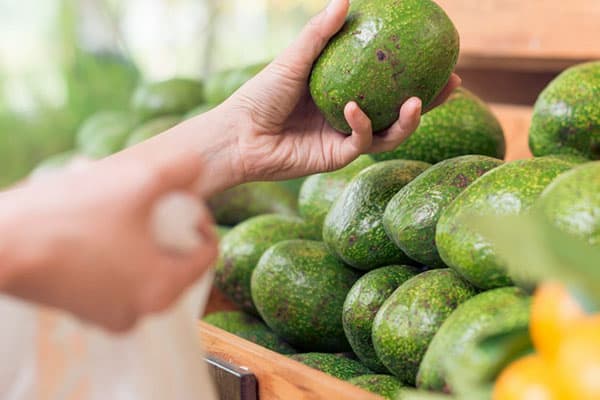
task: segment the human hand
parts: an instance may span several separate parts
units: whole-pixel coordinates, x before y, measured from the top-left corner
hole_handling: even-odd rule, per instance
[[[166,195],[176,192],[192,193],[193,186],[200,174],[200,160],[196,155],[180,153],[175,157],[152,163],[120,155],[92,164],[86,168],[63,172],[36,179],[10,191],[0,194],[0,229],[3,239],[0,250],[0,290],[10,295],[67,311],[82,319],[115,331],[130,329],[141,316],[167,309],[189,285],[194,282],[211,266],[217,255],[217,239],[212,227],[212,218],[203,206],[197,228],[202,242],[190,253],[180,254],[161,247],[156,240],[151,224],[154,207]]]

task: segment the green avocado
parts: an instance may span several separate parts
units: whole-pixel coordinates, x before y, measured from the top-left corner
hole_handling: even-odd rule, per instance
[[[600,161],[581,165],[561,175],[551,184],[546,189],[542,194],[537,205],[552,224],[561,230],[586,240],[591,245],[600,247]]]
[[[492,324],[499,313],[504,313],[509,309],[521,314],[526,313],[529,308],[529,298],[521,289],[513,287],[504,287],[481,293],[460,304],[456,309],[444,322],[432,340],[422,360],[417,377],[417,387],[428,390],[441,391],[446,388],[446,372],[445,367],[450,359],[458,357],[478,334],[486,329]]]
[[[206,80],[206,99],[209,104],[218,105],[227,99],[243,85],[266,67],[267,63],[263,63],[246,66],[245,67],[219,71],[209,76]]]
[[[595,160],[600,159],[600,61],[581,64],[567,69],[551,82],[541,93],[535,105],[529,136],[530,146],[534,155],[539,156],[554,154],[573,154],[583,156]]]
[[[126,112],[112,111],[100,111],[89,117],[81,126],[77,132],[76,139],[77,148],[81,154],[94,159],[102,158],[110,155],[122,149],[129,134],[136,122],[134,118]]]
[[[503,131],[501,125],[487,105],[474,94],[463,88],[458,88],[453,92],[445,103],[423,115],[418,129],[394,151],[374,155],[375,160],[402,159],[409,159],[425,161],[434,164],[447,159],[463,155],[477,154],[504,159],[506,146]]]
[[[181,122],[181,116],[163,116],[148,121],[134,129],[128,137],[126,143],[126,148],[140,143],[172,128]]]
[[[455,272],[449,269],[440,269],[424,272],[410,279],[400,286],[384,303],[378,312],[373,323],[372,338],[376,353],[383,364],[395,375],[408,385],[414,386],[419,366],[429,344],[444,321],[458,305],[475,295],[475,289]]]
[[[216,267],[215,285],[233,302],[245,311],[256,314],[256,309],[252,301],[250,284],[252,273],[264,252],[273,245],[284,240],[293,239],[310,238],[310,227],[298,217],[274,214],[268,214],[249,219],[235,227],[223,237],[220,243],[220,255]]]
[[[225,191],[211,198],[208,203],[209,207],[215,218],[218,224],[232,226],[258,215],[274,213],[278,214],[293,215],[297,215],[297,201],[293,194],[278,182],[252,182],[237,186],[231,189]]]
[[[401,391],[404,387],[404,386],[400,380],[393,376],[387,375],[382,375],[371,374],[367,375],[363,375],[350,379],[349,382],[350,383],[365,390],[369,391],[389,400],[397,400]]]
[[[469,155],[450,159],[439,163],[428,169],[399,191],[388,204],[384,214],[383,221],[386,232],[399,248],[412,259],[424,265],[434,268],[446,268],[438,253],[435,241],[435,232],[437,223],[443,210],[447,208],[456,197],[477,179],[490,170],[502,164],[501,160],[485,156]]]
[[[436,244],[440,255],[445,264],[454,269],[476,286],[482,289],[488,289],[512,285],[511,281],[502,262],[489,242],[471,228],[465,221],[475,216],[498,215],[518,215],[528,212],[543,191],[557,176],[573,167],[573,163],[557,158],[542,158],[514,161],[495,168],[483,176],[465,190],[443,211],[436,228]]]
[[[453,24],[443,10],[431,0],[378,0],[357,0],[352,2],[349,14],[342,30],[331,40],[314,65],[309,84],[311,96],[327,120],[335,129],[349,134],[351,130],[344,117],[344,108],[351,101],[356,102],[372,121],[373,130],[377,132],[387,128],[397,120],[401,105],[411,97],[421,98],[425,108],[430,105],[445,86],[456,64],[459,51],[459,36]]]
[[[280,185],[281,185],[285,188],[296,197],[298,197],[301,188],[306,178],[307,177],[298,177],[300,178],[296,178],[282,181],[278,181]]]
[[[75,159],[82,156],[75,150],[71,150],[65,152],[59,153],[51,156],[42,161],[31,171],[30,176],[42,175],[48,172],[59,170],[66,166]]]
[[[379,163],[365,169],[355,176],[335,202],[326,217],[323,228],[323,239],[330,248],[343,260],[348,264],[358,269],[369,270],[386,265],[410,263],[408,257],[387,237],[383,225],[383,214],[389,200],[401,189],[428,168],[429,164],[417,161],[392,160]]]
[[[402,284],[407,280],[417,275],[419,271],[415,268],[410,266],[388,266],[371,271],[363,276],[355,283],[345,299],[342,316],[342,320],[346,336],[354,352],[364,365],[376,372],[387,373],[388,371],[377,357],[372,341],[372,326],[377,312],[388,297]]]
[[[194,108],[185,114],[183,118],[185,120],[191,119],[192,118],[203,114],[213,109],[215,106],[211,104],[206,103],[198,106]]]
[[[222,226],[218,225],[216,228],[217,233],[220,239],[222,239],[231,229],[231,227],[226,226]]]
[[[131,108],[142,121],[147,121],[154,118],[167,115],[183,115],[200,104],[204,103],[205,98],[204,85],[201,81],[183,78],[174,78],[166,81],[146,83],[137,88],[132,98],[131,104]]]
[[[337,171],[312,175],[306,179],[300,190],[298,201],[298,209],[301,216],[321,234],[324,220],[331,207],[337,198],[343,191],[347,184],[362,170],[374,164],[373,159],[367,155],[363,155],[358,158],[347,166]]]
[[[263,322],[248,314],[238,311],[223,311],[210,314],[204,317],[203,321],[228,332],[281,354],[293,354],[297,352],[288,344],[275,335]]]
[[[369,369],[357,361],[337,354],[325,353],[304,353],[290,356],[290,358],[294,360],[332,376],[342,380],[348,380],[363,375],[372,373]]]
[[[357,271],[347,267],[328,251],[324,243],[304,240],[293,240],[278,243],[265,252],[254,271],[251,284],[252,298],[262,318],[271,329],[294,347],[306,351],[337,352],[349,351],[350,347],[345,337],[342,322],[343,303],[347,294],[360,275]]]

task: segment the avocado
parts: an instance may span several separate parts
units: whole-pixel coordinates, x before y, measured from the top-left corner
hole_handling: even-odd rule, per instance
[[[456,88],[445,103],[423,115],[418,129],[405,141],[393,151],[374,155],[375,160],[404,159],[420,160],[434,164],[447,159],[463,155],[477,154],[504,159],[506,146],[502,127],[492,112],[485,103],[474,94],[463,88]]]
[[[30,176],[36,176],[45,174],[47,172],[59,170],[63,168],[75,159],[82,156],[75,150],[71,150],[53,155],[42,161],[31,171]]]
[[[252,273],[260,258],[267,249],[273,245],[284,240],[300,238],[310,238],[310,227],[299,218],[292,216],[272,214],[268,214],[252,218],[235,227],[223,237],[220,243],[220,254],[216,267],[215,285],[234,303],[245,311],[256,314],[257,312],[252,301],[250,287]]]
[[[433,268],[442,268],[446,267],[439,255],[436,247],[435,236],[436,226],[441,214],[457,196],[476,180],[490,170],[502,164],[501,160],[485,156],[470,155],[453,158],[439,163],[424,172],[400,190],[388,204],[383,217],[383,223],[387,234],[403,252],[415,261]]]
[[[213,109],[215,106],[211,104],[207,103],[198,106],[194,108],[185,114],[183,118],[185,120],[190,119],[203,114]]]
[[[397,120],[401,105],[412,96],[422,99],[424,109],[429,106],[445,86],[456,64],[459,50],[459,36],[453,24],[443,10],[431,0],[378,0],[354,0],[352,4],[345,24],[339,33],[333,37],[314,65],[309,84],[312,98],[331,126],[344,133],[350,133],[351,129],[344,118],[344,107],[351,101],[355,101],[370,118],[375,132],[386,129]]]
[[[377,312],[385,301],[402,283],[418,274],[418,270],[410,266],[388,266],[371,271],[363,276],[355,283],[346,297],[343,309],[342,320],[346,337],[354,352],[364,365],[376,372],[385,373],[389,372],[377,357],[371,338],[373,321]]]
[[[564,71],[543,90],[535,104],[529,136],[530,147],[534,155],[539,156],[554,154],[574,154],[595,160],[600,159],[600,61],[595,61],[574,66]]]
[[[220,239],[222,239],[231,229],[231,227],[226,226],[222,226],[218,225],[216,228],[217,233]]]
[[[298,177],[300,178],[288,179],[290,180],[279,181],[279,183],[297,198],[299,194],[301,188],[306,178],[307,177]]]
[[[324,220],[331,207],[337,198],[342,192],[348,183],[362,170],[374,164],[373,159],[367,155],[363,155],[358,158],[347,166],[337,171],[312,175],[305,180],[300,190],[298,201],[298,209],[301,216],[321,234]]]
[[[439,254],[446,265],[454,269],[476,286],[482,289],[488,289],[505,286],[510,286],[512,282],[507,273],[504,264],[499,258],[490,242],[477,233],[464,221],[469,217],[492,215],[518,215],[528,212],[543,191],[556,177],[574,166],[571,162],[562,159],[541,157],[536,159],[514,161],[495,168],[476,181],[464,191],[443,211],[436,228],[436,242]]]
[[[358,269],[369,270],[386,265],[410,263],[408,257],[400,250],[394,244],[386,235],[383,225],[383,214],[388,202],[396,193],[430,166],[426,163],[415,161],[393,160],[375,164],[365,169],[354,177],[334,203],[326,217],[323,228],[323,240],[338,256],[348,264]]]
[[[357,361],[340,355],[328,353],[304,353],[290,356],[290,358],[294,360],[332,376],[342,380],[348,380],[363,375],[372,373],[369,369]]]
[[[486,329],[492,324],[499,313],[504,313],[508,309],[520,314],[527,313],[529,306],[529,300],[526,294],[520,289],[513,287],[504,287],[481,293],[460,304],[456,309],[444,322],[432,340],[422,360],[417,377],[417,387],[428,390],[441,391],[446,387],[446,367],[448,360],[458,357],[478,334]]]
[[[210,75],[206,80],[206,99],[209,104],[218,105],[227,99],[243,85],[266,67],[267,63],[263,63],[265,62],[247,66],[240,68],[231,69],[220,71]]]
[[[538,201],[537,206],[552,224],[561,230],[585,240],[592,246],[600,246],[600,190],[600,160],[581,165],[561,175],[550,184],[542,194]]]
[[[131,110],[143,121],[147,121],[154,118],[167,115],[183,115],[197,106],[203,103],[205,99],[204,84],[200,81],[192,79],[182,78],[174,78],[166,81],[145,83],[137,88],[131,100]]]
[[[77,148],[82,155],[96,159],[108,156],[122,149],[128,136],[136,121],[132,116],[125,112],[113,111],[101,111],[94,114],[84,121],[77,132],[76,139]]]
[[[388,375],[383,375],[369,374],[367,375],[363,375],[350,379],[349,382],[350,383],[365,390],[369,391],[389,400],[397,400],[401,391],[404,386],[400,380],[395,377]]]
[[[444,321],[458,305],[475,295],[475,289],[455,272],[449,269],[439,269],[424,272],[410,279],[395,290],[378,311],[373,324],[372,337],[377,356],[384,365],[405,384],[414,386],[416,377],[420,363],[433,337]]]
[[[347,267],[330,253],[324,243],[304,240],[292,240],[278,243],[267,250],[261,258],[252,276],[251,286],[254,303],[264,321],[276,333],[293,346],[303,351],[337,352],[349,351],[350,347],[345,337],[342,322],[343,303],[347,294],[360,275],[357,271]]]
[[[260,320],[248,314],[238,311],[222,311],[207,315],[203,319],[203,321],[235,335],[239,336],[247,340],[260,345],[281,354],[293,354],[297,352],[288,344],[279,338]]]
[[[139,126],[131,132],[127,139],[126,146],[127,147],[133,146],[164,132],[175,126],[181,122],[181,116],[162,116],[164,117],[159,117],[146,122]]]
[[[287,189],[277,182],[252,182],[237,186],[214,196],[208,201],[209,207],[215,218],[218,224],[232,226],[258,215],[274,213],[278,214],[293,215],[297,215],[297,200]]]

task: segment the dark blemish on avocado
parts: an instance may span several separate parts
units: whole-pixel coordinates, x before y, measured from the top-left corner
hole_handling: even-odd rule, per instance
[[[399,40],[398,36],[395,34],[394,34],[390,36],[391,41],[396,42]]]
[[[470,183],[468,178],[465,174],[461,173],[457,175],[456,176],[454,180],[454,185],[459,188],[464,188],[468,187]]]
[[[568,143],[568,142],[572,136],[577,134],[578,132],[576,128],[572,126],[567,126],[569,127],[562,127],[559,131],[559,138],[561,143],[564,144]]]
[[[360,100],[364,100],[365,99],[365,95],[363,94],[359,94],[358,97]]]
[[[357,30],[353,32],[352,31],[352,35],[357,36],[362,34],[362,31],[361,30]]]
[[[377,50],[377,57],[379,61],[385,61],[387,58],[387,54],[382,50]]]
[[[356,235],[351,235],[348,240],[348,242],[350,245],[354,244],[357,240],[357,239]]]

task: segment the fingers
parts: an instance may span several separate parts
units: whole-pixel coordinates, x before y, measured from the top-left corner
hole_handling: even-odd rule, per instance
[[[422,103],[420,99],[413,97],[404,103],[400,111],[398,120],[386,131],[374,137],[372,146],[369,151],[371,153],[379,153],[393,150],[404,141],[417,129],[420,122]]]
[[[345,106],[344,113],[346,120],[352,129],[352,134],[343,139],[337,158],[336,167],[343,166],[349,163],[362,154],[366,153],[371,146],[373,138],[371,121],[355,102],[350,102]]]
[[[445,102],[452,92],[462,84],[462,80],[457,74],[453,73],[450,78],[447,84],[442,91],[434,101],[429,105],[425,111],[429,111]]]

